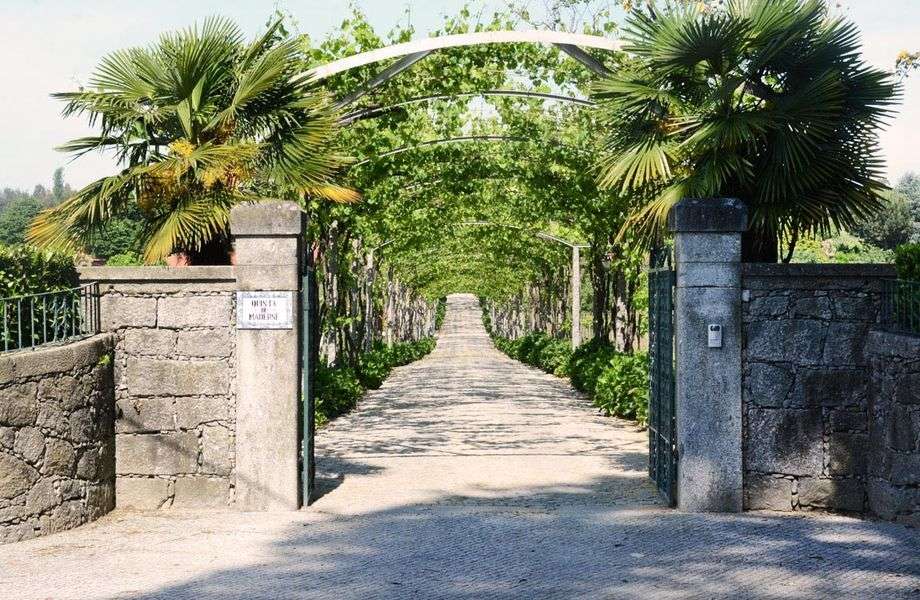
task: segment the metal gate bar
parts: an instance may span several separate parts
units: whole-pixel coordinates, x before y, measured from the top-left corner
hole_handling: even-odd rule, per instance
[[[674,313],[673,298],[675,283],[675,272],[672,267],[670,248],[654,248],[650,255],[650,266],[648,275],[649,295],[649,347],[650,365],[649,382],[650,386],[649,403],[649,474],[661,494],[672,507],[676,504],[676,487],[677,473],[674,377]]]

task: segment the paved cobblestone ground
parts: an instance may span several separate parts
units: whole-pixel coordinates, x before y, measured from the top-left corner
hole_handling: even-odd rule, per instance
[[[0,598],[141,598],[145,599],[302,598],[447,598],[920,598],[920,532],[902,526],[829,516],[750,513],[741,516],[684,514],[661,507],[645,477],[645,436],[627,423],[600,417],[563,382],[507,359],[489,346],[473,297],[454,296],[437,350],[424,360],[396,371],[382,389],[368,395],[357,411],[333,423],[317,437],[321,496],[308,511],[266,514],[117,511],[95,523],[73,531],[0,548]]]

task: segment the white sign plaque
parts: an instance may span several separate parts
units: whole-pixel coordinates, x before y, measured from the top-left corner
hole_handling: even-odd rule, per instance
[[[237,329],[293,329],[294,291],[237,291]]]

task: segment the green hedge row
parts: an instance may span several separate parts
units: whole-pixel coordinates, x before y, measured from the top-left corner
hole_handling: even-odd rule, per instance
[[[431,352],[435,346],[435,341],[432,337],[415,342],[398,343],[388,346],[379,342],[370,350],[359,357],[356,367],[340,366],[318,365],[315,372],[315,418],[318,427],[353,409],[367,389],[378,389],[389,375],[393,368],[414,362]]]
[[[0,298],[63,290],[78,287],[79,281],[73,256],[67,253],[44,251],[23,245],[6,246],[0,245]]]
[[[895,263],[899,279],[913,281],[920,281],[920,244],[905,244],[900,246],[895,249]]]
[[[649,365],[647,353],[626,354],[618,352],[608,344],[598,341],[589,342],[572,351],[568,342],[555,339],[541,333],[534,333],[512,340],[492,335],[497,348],[511,357],[559,376],[570,376],[573,387],[588,394],[596,405],[607,414],[637,421],[646,426],[648,417],[648,371]]]

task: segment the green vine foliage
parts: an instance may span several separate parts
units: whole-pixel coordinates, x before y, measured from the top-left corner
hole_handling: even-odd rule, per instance
[[[584,254],[583,302],[593,334],[634,347],[642,333],[637,307],[643,258],[626,237],[614,239],[624,222],[629,201],[618,193],[598,190],[593,166],[601,149],[596,134],[600,126],[592,110],[577,104],[534,98],[476,94],[491,90],[539,92],[587,99],[595,75],[554,47],[526,44],[461,47],[437,52],[342,109],[345,126],[338,141],[352,156],[345,183],[363,192],[361,203],[340,206],[317,201],[310,204],[310,230],[319,280],[324,353],[330,360],[353,364],[357,354],[378,339],[391,337],[392,320],[406,321],[409,314],[391,315],[393,291],[398,283],[406,296],[400,304],[407,312],[420,301],[434,311],[436,299],[453,292],[472,292],[503,307],[521,303],[536,317],[522,324],[524,332],[544,329],[561,338],[572,328],[565,306],[570,300],[570,249],[535,236],[542,232],[591,246]],[[399,25],[386,35],[376,32],[357,8],[332,35],[316,43],[303,39],[312,66],[420,36],[410,24]],[[447,17],[431,36],[516,28],[530,16],[514,6],[485,19],[476,19],[467,8]],[[380,64],[349,70],[321,82],[335,98],[344,98],[388,65]],[[596,11],[588,18],[568,20],[555,14],[551,26],[608,36],[615,29],[609,14]],[[614,71],[628,62],[626,54],[597,52],[593,56]],[[436,144],[431,141],[481,135],[489,140]]]

